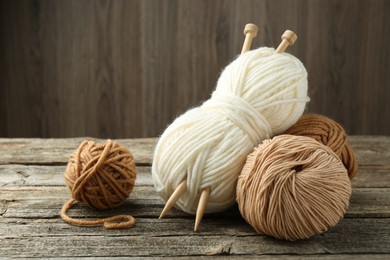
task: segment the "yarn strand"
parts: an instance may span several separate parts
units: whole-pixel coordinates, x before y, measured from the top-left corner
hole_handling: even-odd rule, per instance
[[[61,218],[66,222],[73,225],[80,226],[99,226],[103,225],[107,229],[124,229],[133,227],[135,224],[135,217],[128,215],[118,215],[111,217],[95,220],[86,220],[76,219],[68,216],[67,211],[75,204],[76,200],[70,198],[63,206],[60,213]]]

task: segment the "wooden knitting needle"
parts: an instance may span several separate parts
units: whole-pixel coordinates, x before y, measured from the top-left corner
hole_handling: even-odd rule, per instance
[[[197,209],[195,222],[194,231],[197,231],[201,221],[204,214],[211,190],[210,188],[204,188],[201,193],[200,198]],[[245,39],[244,42],[241,54],[246,52],[249,51],[252,43],[253,38],[257,36],[258,31],[258,27],[254,24],[249,23],[245,25],[244,30]]]
[[[282,41],[276,50],[275,53],[283,53],[289,45],[293,45],[297,39],[297,35],[292,31],[290,30],[286,30],[281,37]]]
[[[180,197],[186,192],[187,188],[186,184],[186,180],[185,180],[181,182],[172,194],[168,200],[164,208],[159,217],[159,219],[163,218],[168,212],[175,204]]]
[[[254,24],[250,23],[245,25],[244,32],[245,38],[241,53],[241,54],[245,52],[249,51],[252,43],[253,38],[257,36],[258,31],[258,27]]]
[[[204,214],[205,210],[209,197],[211,190],[210,188],[205,188],[207,189],[203,189],[201,194],[200,197],[199,203],[197,209],[195,222],[194,231],[197,231],[201,221]]]

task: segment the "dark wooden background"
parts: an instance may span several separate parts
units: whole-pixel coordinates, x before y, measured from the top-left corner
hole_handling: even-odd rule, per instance
[[[242,29],[246,23],[253,22],[260,27],[261,32],[254,42],[254,46],[277,46],[284,29],[293,29],[299,36],[297,43],[287,50],[302,60],[309,73],[309,92],[311,99],[307,111],[325,114],[341,122],[350,134],[390,134],[390,0],[325,0],[309,1],[287,0],[259,1],[242,0],[218,1],[203,0],[109,1],[66,0],[54,1],[0,1],[0,137],[64,137],[85,136],[119,138],[157,136],[178,115],[209,97],[215,85],[220,72],[240,51],[243,41]]]

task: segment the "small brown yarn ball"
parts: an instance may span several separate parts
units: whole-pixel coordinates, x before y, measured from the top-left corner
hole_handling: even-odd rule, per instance
[[[357,172],[358,166],[354,153],[348,141],[347,135],[345,131],[341,125],[333,120],[327,117],[321,115],[315,114],[308,114],[302,116],[298,121],[285,132],[285,134],[307,136],[312,138],[331,148],[337,155],[342,161],[345,167],[347,168],[349,177],[351,179],[355,176]]]
[[[351,192],[351,184],[346,170],[341,161],[330,148],[308,137],[287,135],[280,135],[262,142],[248,157],[245,165],[238,179],[237,188],[237,200],[240,212],[247,222],[259,233],[269,235],[279,239],[294,240],[308,238],[316,234],[324,232],[338,223],[343,217],[349,204]]]
[[[70,157],[65,173],[65,180],[68,188],[74,199],[87,205],[94,208],[101,209],[113,208],[120,205],[129,195],[133,189],[136,177],[136,172],[135,163],[132,154],[122,146],[115,142],[109,140],[104,144],[95,143],[94,141],[86,140],[79,147]]]

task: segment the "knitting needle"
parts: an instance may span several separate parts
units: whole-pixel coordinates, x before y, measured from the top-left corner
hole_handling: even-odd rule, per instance
[[[245,25],[244,32],[245,38],[241,53],[242,54],[245,52],[249,51],[252,43],[253,38],[257,36],[258,31],[258,27],[254,24],[250,23]]]
[[[297,35],[292,31],[290,30],[286,30],[281,37],[282,41],[276,50],[275,53],[283,53],[289,45],[293,45],[297,39]]]
[[[186,192],[187,188],[186,183],[186,179],[179,184],[168,200],[166,204],[159,217],[159,219],[163,218],[168,212],[175,204],[180,197]]]
[[[205,211],[211,190],[210,188],[204,188],[201,193],[200,198],[197,209],[195,222],[194,231],[197,231]],[[254,24],[249,23],[245,25],[243,33],[244,33],[245,37],[245,38],[241,54],[246,52],[249,51],[252,43],[253,38],[257,36],[258,31],[258,27]]]
[[[199,203],[197,209],[195,222],[194,231],[197,231],[201,221],[204,214],[205,210],[209,197],[211,190],[210,188],[205,188],[207,189],[203,189],[201,194],[200,197]]]

